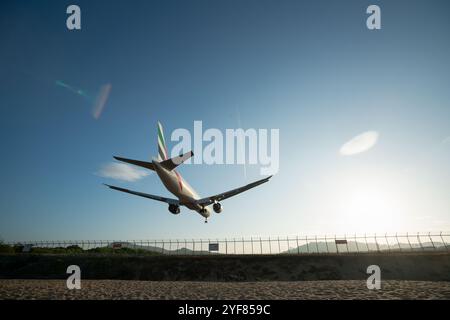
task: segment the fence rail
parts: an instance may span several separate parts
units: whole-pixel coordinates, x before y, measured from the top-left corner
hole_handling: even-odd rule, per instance
[[[433,233],[378,234],[317,236],[232,238],[218,239],[186,239],[164,240],[76,240],[54,241],[28,241],[4,243],[23,252],[112,252],[118,252],[148,254],[183,255],[226,254],[230,255],[285,254],[312,254],[316,253],[325,254],[367,253],[374,252],[410,252],[429,251],[450,252],[450,233]]]

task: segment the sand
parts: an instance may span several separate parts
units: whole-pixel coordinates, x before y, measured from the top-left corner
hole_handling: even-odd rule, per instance
[[[246,282],[203,282],[181,281],[138,281],[116,280],[81,280],[81,290],[68,290],[64,280],[12,280],[0,280],[0,299],[198,299],[202,300],[207,299],[308,299],[450,299],[450,282],[414,281],[402,281],[390,280],[382,281],[382,288],[378,290],[368,290],[365,281],[357,280],[317,281],[302,281]]]

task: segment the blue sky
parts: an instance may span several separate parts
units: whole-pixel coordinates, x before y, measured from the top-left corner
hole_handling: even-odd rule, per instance
[[[444,1],[102,1],[76,1],[82,11],[82,31],[67,31],[65,8],[73,1],[2,1],[0,13],[0,139],[2,148],[0,198],[0,235],[4,240],[186,238],[400,231],[450,230],[450,124],[450,36],[449,3]],[[112,154],[147,160],[157,154],[156,123],[159,119],[164,124],[167,140],[175,128],[193,129],[194,120],[202,120],[204,128],[275,128],[280,130],[280,170],[269,183],[224,202],[225,211],[205,225],[199,215],[184,209],[179,217],[171,215],[164,204],[115,192],[102,186],[103,182],[161,195],[170,196],[154,174],[134,182],[115,181],[98,175],[100,168],[112,161]],[[220,192],[260,178],[258,165],[244,167],[237,165],[185,165],[179,171],[202,196]],[[111,83],[112,89],[101,117],[96,120],[91,116],[91,104],[83,97],[54,84],[57,79],[94,95],[103,84]],[[339,148],[356,135],[372,130],[379,133],[378,143],[366,152],[352,156],[340,156]],[[382,8],[382,30],[370,31],[366,28],[366,7],[374,2]]]

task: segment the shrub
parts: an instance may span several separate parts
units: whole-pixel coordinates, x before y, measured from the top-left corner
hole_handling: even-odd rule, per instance
[[[13,253],[15,252],[13,247],[12,246],[0,243],[0,253]]]

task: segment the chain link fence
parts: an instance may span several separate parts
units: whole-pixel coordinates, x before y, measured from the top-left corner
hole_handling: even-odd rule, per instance
[[[234,255],[295,254],[328,254],[367,253],[376,252],[381,253],[433,251],[440,252],[450,252],[450,233],[433,233],[377,234],[352,235],[277,237],[260,237],[213,239],[186,239],[164,240],[99,240],[29,241],[4,243],[3,247],[8,246],[16,252],[47,253],[120,253],[162,255],[204,255],[211,254]]]

